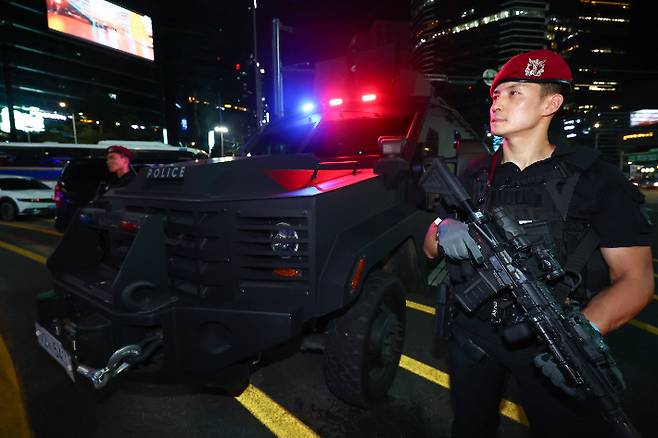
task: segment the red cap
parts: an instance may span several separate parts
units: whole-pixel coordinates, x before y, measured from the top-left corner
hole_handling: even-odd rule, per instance
[[[490,89],[490,93],[493,97],[493,92],[500,83],[512,81],[519,82],[554,83],[562,83],[570,86],[573,79],[571,71],[565,60],[558,54],[552,51],[543,49],[526,52],[516,55],[509,59],[496,75]]]
[[[117,153],[123,155],[129,159],[133,158],[132,157],[132,152],[128,149],[122,146],[118,145],[115,145],[108,147],[106,151],[107,154],[113,153]]]

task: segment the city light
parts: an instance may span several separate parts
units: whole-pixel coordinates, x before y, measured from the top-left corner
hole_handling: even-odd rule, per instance
[[[302,105],[301,108],[303,112],[308,113],[314,110],[316,105],[310,102],[307,102]]]
[[[66,102],[60,102],[58,103],[59,107],[64,108],[68,107],[67,106]]]
[[[220,133],[228,133],[229,131],[227,127],[225,126],[215,126],[214,131]]]
[[[376,100],[377,97],[376,94],[370,93],[372,94],[366,94],[362,96],[362,101],[364,102],[368,102]]]
[[[341,98],[334,98],[329,100],[329,105],[332,106],[338,106],[342,104],[343,103],[343,99]]]
[[[622,137],[624,141],[641,138],[646,138],[655,136],[653,132],[648,132],[646,133],[637,133],[625,135]]]
[[[208,141],[208,146],[209,150],[208,151],[209,155],[211,154],[212,150],[215,145],[215,131],[211,130],[212,131],[208,131],[207,135]]]

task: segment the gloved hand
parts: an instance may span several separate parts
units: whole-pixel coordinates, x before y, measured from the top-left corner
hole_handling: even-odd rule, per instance
[[[438,231],[437,235],[440,246],[448,257],[458,260],[464,260],[469,259],[471,254],[475,258],[478,263],[482,263],[483,257],[481,252],[477,244],[468,232],[468,226],[463,222],[453,219],[448,218],[441,221],[438,226]]]
[[[541,370],[544,375],[549,378],[552,383],[567,394],[580,400],[584,400],[584,396],[582,392],[571,386],[567,383],[563,374],[549,353],[542,353],[534,357],[534,365]]]

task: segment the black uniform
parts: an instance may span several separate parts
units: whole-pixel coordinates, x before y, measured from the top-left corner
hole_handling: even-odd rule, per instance
[[[101,208],[107,205],[103,198],[108,191],[112,189],[124,187],[128,185],[135,177],[136,175],[132,168],[126,173],[118,178],[114,177],[109,183],[101,182],[98,187],[93,199],[90,202],[90,206]]]
[[[127,185],[134,179],[135,175],[135,174],[132,170],[132,169],[120,177],[115,179],[107,186],[107,190],[109,190],[115,188],[123,187]]]
[[[555,288],[567,292],[555,299],[563,301],[568,294],[570,300],[584,305],[597,292],[609,283],[608,271],[598,247],[650,246],[652,227],[641,207],[643,196],[613,165],[604,162],[594,150],[559,145],[550,158],[537,162],[521,170],[513,163],[496,164],[502,154],[494,155],[493,162],[470,174],[464,182],[481,209],[505,205],[533,240],[540,239],[552,249],[564,267],[577,265],[569,255],[585,251],[587,263],[579,272],[583,279],[581,286],[575,290]],[[504,298],[497,298],[486,303],[474,313],[469,315],[454,303],[449,350],[454,417],[453,438],[495,437],[499,421],[499,405],[510,373],[514,376],[523,406],[535,436],[585,436],[606,437],[606,428],[595,406],[579,402],[563,393],[534,367],[533,358],[542,351],[542,346],[533,340],[517,345],[509,345],[502,339],[502,331],[515,312],[512,302]],[[468,262],[450,262],[449,266],[453,288],[458,288],[474,273]],[[586,239],[592,248],[582,250],[577,246]]]

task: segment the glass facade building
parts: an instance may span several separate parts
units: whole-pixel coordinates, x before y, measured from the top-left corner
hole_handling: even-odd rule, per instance
[[[61,14],[75,25],[86,26],[100,36],[118,34],[112,24],[89,20],[75,7],[85,2],[49,2],[45,0],[23,0],[1,2],[0,25],[0,106],[3,116],[0,139],[20,141],[50,141],[92,143],[104,138],[122,138],[140,140],[162,140],[163,114],[162,89],[159,71],[153,61],[48,28],[47,5],[53,3],[64,9]],[[73,123],[77,126],[74,139]]]

